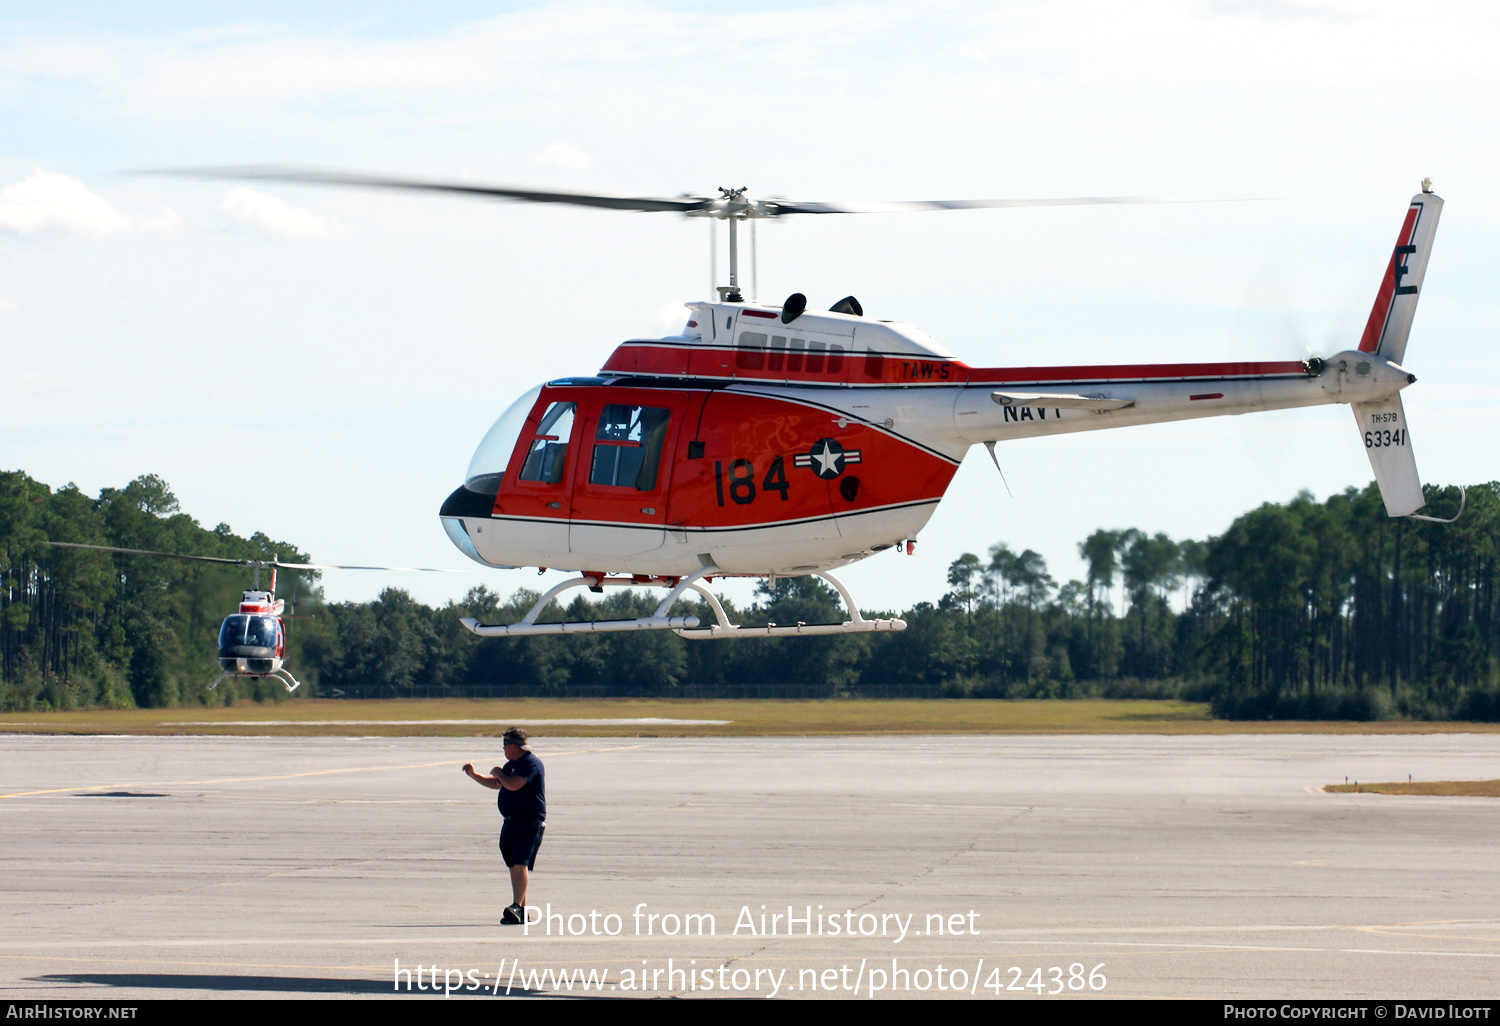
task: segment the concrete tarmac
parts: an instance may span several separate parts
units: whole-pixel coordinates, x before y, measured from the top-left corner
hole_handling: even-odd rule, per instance
[[[1054,997],[1334,998],[1495,998],[1500,985],[1500,872],[1495,855],[1500,804],[1493,799],[1326,795],[1320,785],[1344,780],[1473,779],[1500,777],[1500,736],[1451,734],[702,739],[540,739],[532,746],[547,767],[549,818],[530,896],[545,919],[528,930],[498,925],[510,888],[496,850],[496,796],[461,775],[465,760],[485,771],[502,759],[494,739],[0,736],[0,995],[9,1000],[381,995],[417,998],[443,997],[520,995],[1033,998],[1060,990]]]

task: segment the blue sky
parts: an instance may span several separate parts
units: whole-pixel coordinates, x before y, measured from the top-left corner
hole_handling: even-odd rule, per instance
[[[854,292],[870,315],[914,322],[973,365],[1305,356],[1354,344],[1407,199],[1428,174],[1448,201],[1407,361],[1420,380],[1406,395],[1419,467],[1434,483],[1500,479],[1491,435],[1497,388],[1498,95],[1500,18],[1490,6],[1345,3],[1078,3],[1041,4],[464,4],[5,4],[0,7],[0,341],[11,376],[0,384],[0,466],[90,490],[160,472],[199,520],[290,539],[327,561],[463,566],[434,516],[489,423],[519,392],[551,376],[595,371],[618,340],[669,331],[708,285],[707,228],[678,218],[132,175],[135,169],[273,161],[616,192],[699,193],[727,184],[811,200],[1127,194],[1269,197],[1266,201],[1170,207],[1000,211],[794,219],[760,229],[761,298],[803,291],[817,304]],[[863,603],[896,608],[940,596],[949,560],[999,541],[1044,553],[1059,580],[1079,574],[1074,544],[1101,525],[1205,538],[1257,503],[1363,485],[1371,476],[1347,409],[1331,408],[1019,443],[999,450],[1014,499],[981,453],[966,462],[913,559],[881,556],[847,572]],[[506,593],[537,578],[496,572],[462,581],[394,580],[433,602],[481,581]],[[324,581],[331,598],[366,598],[393,581],[349,574]]]

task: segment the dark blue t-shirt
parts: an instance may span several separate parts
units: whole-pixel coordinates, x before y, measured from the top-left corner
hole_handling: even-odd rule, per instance
[[[516,790],[499,789],[497,802],[500,813],[505,818],[526,818],[545,819],[546,809],[543,763],[533,754],[527,751],[520,759],[507,762],[502,768],[501,776],[526,778],[527,784]]]

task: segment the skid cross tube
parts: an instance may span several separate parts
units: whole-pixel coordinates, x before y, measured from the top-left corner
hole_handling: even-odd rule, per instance
[[[717,623],[704,628],[680,628],[675,630],[679,636],[695,640],[714,640],[744,637],[812,636],[904,630],[907,626],[904,620],[894,618],[870,620],[864,618],[847,587],[829,572],[814,571],[813,575],[823,578],[840,594],[852,618],[841,623],[780,625],[772,623],[761,627],[740,627],[729,623],[721,605],[708,591],[695,583],[690,586],[707,597],[715,612]]]
[[[701,582],[723,572],[712,564],[681,578],[611,578],[603,574],[588,574],[559,583],[539,598],[520,622],[507,625],[481,625],[474,617],[460,620],[464,627],[480,637],[506,637],[653,630],[673,630],[682,637],[699,640],[745,637],[809,636],[905,630],[906,624],[902,619],[864,619],[847,587],[830,573],[814,572],[832,585],[844,601],[851,618],[841,623],[780,625],[770,624],[760,627],[741,627],[731,623],[721,603]],[[652,616],[626,620],[537,623],[537,617],[557,596],[570,589],[586,586],[591,588],[656,586],[670,588],[669,594],[659,603]],[[668,616],[671,607],[690,590],[702,596],[713,611],[716,623],[700,628],[698,616]]]
[[[536,623],[537,616],[560,594],[572,588],[633,587],[654,585],[665,586],[666,582],[660,580],[638,581],[633,578],[610,578],[600,574],[589,574],[562,582],[540,597],[521,621],[508,625],[483,625],[473,618],[463,618],[460,622],[473,633],[482,637],[506,637],[688,628],[697,627],[698,617],[665,617],[664,612],[682,591],[680,583],[654,616],[629,620],[547,623]]]

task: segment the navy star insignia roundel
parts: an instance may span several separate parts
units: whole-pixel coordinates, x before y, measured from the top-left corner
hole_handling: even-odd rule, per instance
[[[823,438],[814,444],[808,453],[794,455],[794,466],[812,468],[819,478],[830,480],[839,477],[848,465],[861,462],[861,449],[845,450],[839,442],[831,438]]]

